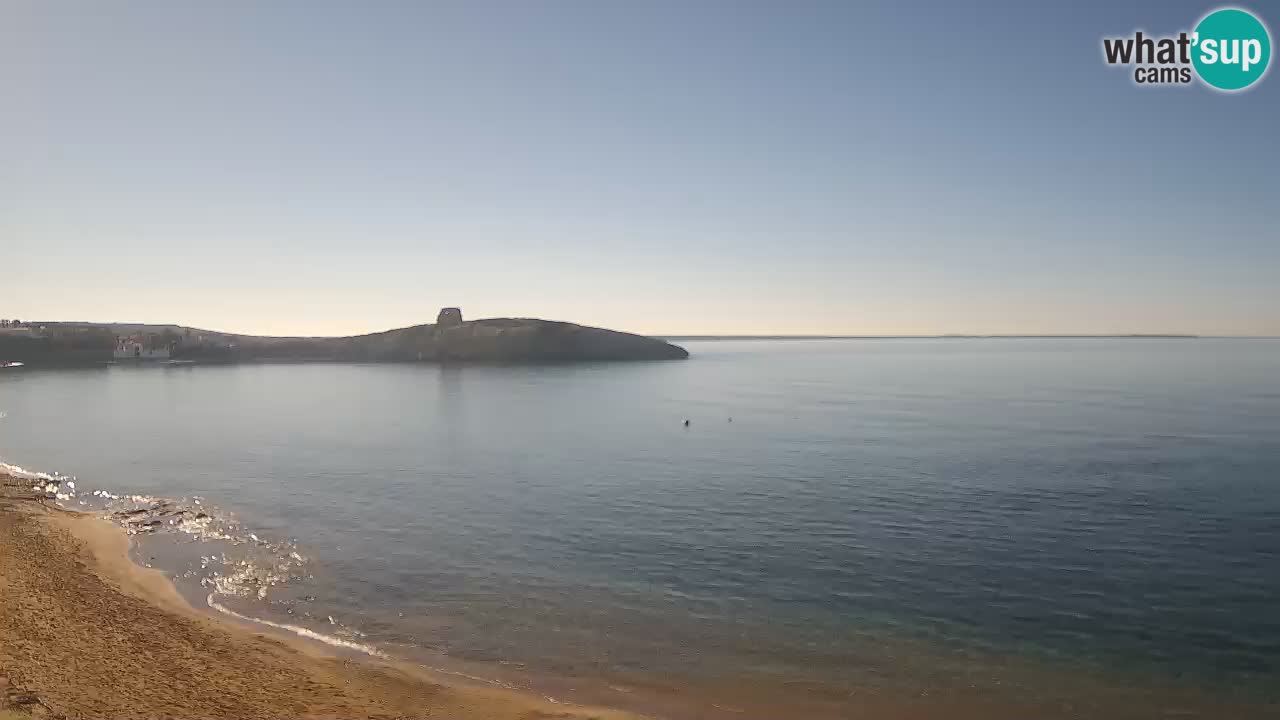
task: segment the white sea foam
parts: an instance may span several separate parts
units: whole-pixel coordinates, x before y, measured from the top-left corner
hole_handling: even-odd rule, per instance
[[[323,634],[304,627],[247,616],[230,609],[220,604],[215,601],[215,593],[210,593],[206,599],[208,606],[217,611],[238,619],[287,631],[303,637],[325,643],[333,646],[355,650],[375,657],[386,658],[386,654],[370,645],[355,642]]]
[[[302,575],[308,561],[291,542],[273,542],[243,529],[233,517],[205,503],[201,496],[193,496],[189,501],[148,495],[125,495],[97,489],[88,493],[93,509],[132,535],[171,531],[183,533],[200,542],[215,542],[262,551],[259,559],[230,559],[224,554],[200,556],[200,571],[190,570],[183,577],[200,576],[200,586],[214,589],[205,599],[211,609],[239,620],[283,630],[301,637],[380,658],[389,656],[371,645],[318,632],[307,627],[244,615],[218,602],[216,598],[221,596],[263,601],[270,588]],[[59,501],[76,498],[74,477],[52,472],[35,471],[0,461],[0,473],[32,482],[32,489]],[[446,668],[423,665],[428,670],[509,689],[528,691],[527,687]],[[330,624],[356,636],[362,634],[336,622],[332,616],[326,616]],[[545,695],[546,700],[558,704],[566,703]],[[88,505],[85,500],[78,500],[80,506]],[[230,569],[226,573],[215,568]]]
[[[28,470],[20,466],[2,462],[0,462],[0,471],[13,477],[21,479],[25,479],[34,481],[39,480],[51,481],[57,478],[47,473]]]
[[[199,577],[200,585],[214,590],[209,596],[209,606],[244,619],[280,628],[333,645],[345,647],[380,656],[380,652],[370,646],[314,632],[308,629],[240,615],[213,600],[218,595],[264,602],[270,589],[306,575],[307,558],[300,553],[292,541],[274,541],[244,529],[233,515],[205,503],[199,495],[189,500],[141,494],[119,494],[96,488],[74,503],[117,524],[129,535],[152,535],[162,533],[181,533],[198,542],[214,543],[225,551],[201,557],[199,573],[185,573],[183,577]],[[29,482],[33,490],[62,505],[76,498],[76,482],[72,476],[31,470],[12,464],[0,462],[0,473]],[[225,552],[233,549],[235,557],[229,558]],[[354,632],[329,620],[345,632]]]
[[[11,463],[0,462],[0,473],[16,479],[30,482],[32,491],[44,493],[47,498],[54,499],[60,503],[76,498],[74,476],[63,475],[55,471],[49,472],[33,471]]]

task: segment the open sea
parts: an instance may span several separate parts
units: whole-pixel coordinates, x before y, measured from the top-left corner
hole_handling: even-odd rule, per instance
[[[565,702],[602,702],[675,718],[841,718],[893,707],[926,716],[948,706],[976,717],[1280,717],[1280,339],[868,339],[686,342],[688,361],[530,366],[347,365],[113,366],[82,370],[0,369],[0,461],[57,479],[64,506],[107,513],[137,534],[138,560],[167,570],[194,604],[290,627],[356,651],[382,653],[485,681],[527,688]]]

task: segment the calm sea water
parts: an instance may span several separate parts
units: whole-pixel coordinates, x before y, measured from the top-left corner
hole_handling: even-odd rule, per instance
[[[281,365],[0,372],[0,457],[12,464],[76,474],[81,486],[176,497],[198,496],[229,510],[263,537],[295,538],[312,577],[272,591],[260,612],[359,629],[368,642],[409,656],[432,653],[510,672],[662,682],[802,679],[829,687],[975,685],[1009,657],[1030,666],[1178,687],[1195,685],[1232,698],[1275,702],[1280,655],[1280,340],[900,340],[690,342],[685,362],[517,367],[442,367],[431,365]]]

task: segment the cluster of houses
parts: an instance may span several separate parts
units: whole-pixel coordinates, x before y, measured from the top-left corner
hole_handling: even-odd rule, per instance
[[[194,352],[202,351],[216,354],[221,351],[234,350],[237,345],[224,337],[215,335],[210,336],[184,328],[180,334],[169,328],[159,332],[142,332],[125,335],[115,335],[114,360],[167,360],[174,356],[189,355]]]
[[[117,336],[113,357],[117,360],[150,360],[169,359],[176,341],[164,335],[151,333],[152,334],[138,334],[125,336]]]
[[[189,362],[178,358],[203,352],[216,356],[221,352],[234,350],[235,344],[223,337],[206,335],[186,328],[134,326],[115,326],[94,323],[0,320],[0,359],[21,361],[30,364],[86,365],[112,361],[152,361]]]

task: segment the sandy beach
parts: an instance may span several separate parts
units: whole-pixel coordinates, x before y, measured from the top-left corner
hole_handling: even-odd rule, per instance
[[[1213,700],[1186,689],[1102,685],[1067,674],[1044,675],[1011,666],[991,670],[1007,680],[1006,691],[938,686],[907,693],[866,690],[835,696],[819,685],[800,695],[771,686],[726,680],[724,686],[634,688],[633,707],[643,708],[646,714],[557,701],[532,693],[460,678],[405,661],[381,659],[339,649],[192,607],[162,572],[140,566],[130,558],[130,538],[120,527],[96,515],[66,510],[34,497],[26,480],[7,482],[0,497],[0,720],[26,718],[447,718],[453,720],[630,720],[659,717],[708,719],[797,717],[813,720],[857,717],[906,720],[1017,717],[1066,718],[1267,717],[1275,708]],[[613,703],[583,684],[575,698],[584,703]],[[1017,688],[1057,688],[1030,698],[1015,692]]]
[[[99,518],[47,506],[8,490],[0,502],[0,687],[4,700],[0,712],[39,717],[92,718],[430,718],[539,720],[588,718],[620,720],[637,716],[607,710],[563,705],[498,687],[462,685],[416,667],[366,658],[340,657],[310,643],[266,635],[192,609],[160,572],[135,565],[128,557],[129,539],[120,529]]]

